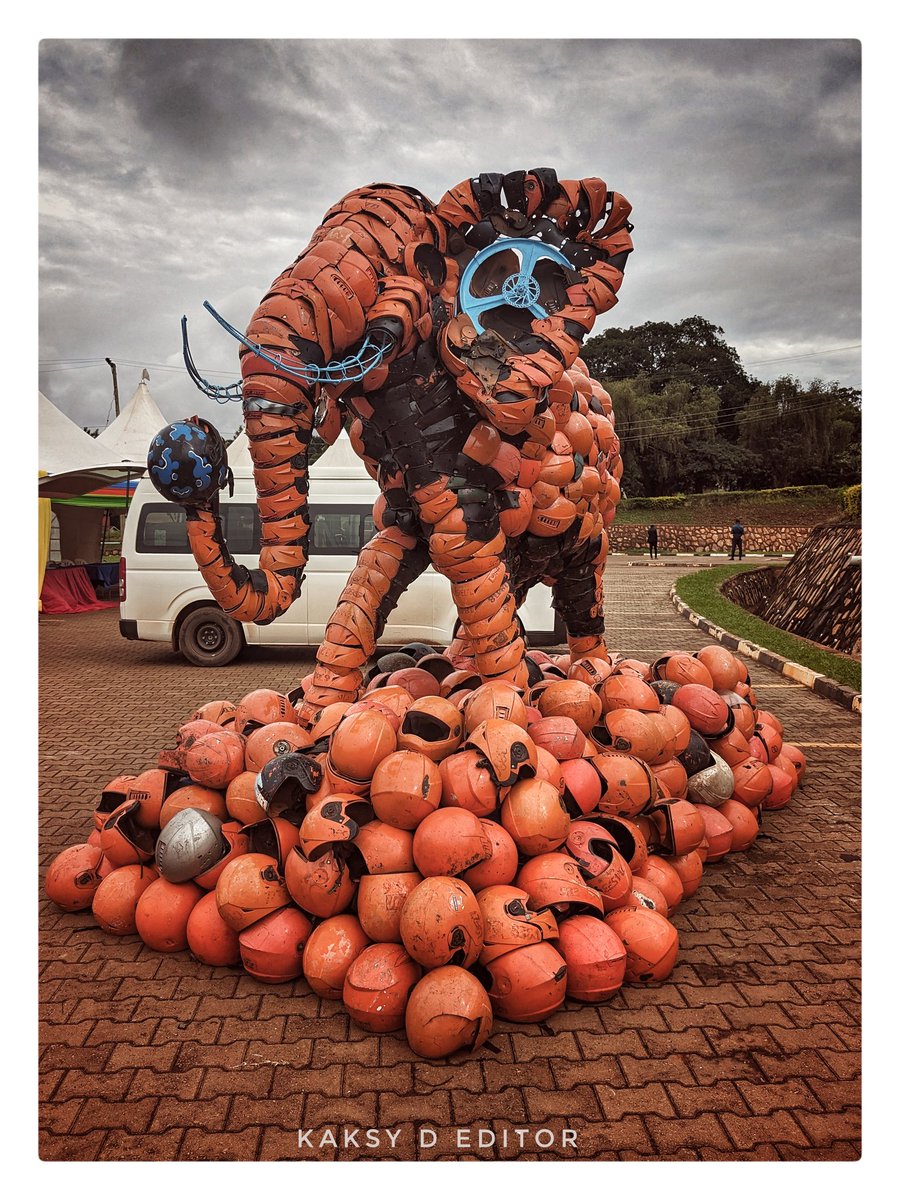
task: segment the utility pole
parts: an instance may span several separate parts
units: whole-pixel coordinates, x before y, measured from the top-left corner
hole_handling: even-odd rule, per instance
[[[119,397],[117,378],[117,370],[116,365],[108,356],[105,360],[110,367],[112,372],[115,411],[117,418],[120,414]]]

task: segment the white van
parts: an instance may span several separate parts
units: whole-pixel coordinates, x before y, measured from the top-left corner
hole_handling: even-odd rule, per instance
[[[309,556],[300,598],[280,617],[266,626],[238,623],[222,612],[203,581],[188,545],[184,509],[165,501],[145,476],[136,487],[123,532],[120,572],[120,634],[127,639],[170,642],[191,664],[220,667],[232,661],[246,645],[318,646],[360,549],[373,535],[372,506],[379,492],[343,434],[309,469],[311,526]],[[452,640],[456,616],[448,581],[429,567],[405,592],[389,618],[379,644],[398,646],[414,641],[445,646]],[[235,477],[234,496],[222,493],[221,502],[226,543],[237,561],[249,567],[257,567],[260,535],[254,480],[245,438],[243,434],[228,451]],[[564,643],[565,631],[551,606],[548,587],[536,585],[520,611],[532,646]]]

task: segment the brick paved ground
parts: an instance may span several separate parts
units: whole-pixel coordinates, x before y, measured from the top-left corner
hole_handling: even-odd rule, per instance
[[[682,954],[669,980],[654,987],[627,987],[602,1008],[568,1003],[545,1027],[516,1027],[498,1020],[490,1045],[456,1063],[417,1060],[400,1036],[371,1037],[351,1024],[339,1004],[315,998],[303,983],[268,987],[240,973],[148,951],[136,937],[106,937],[85,914],[62,914],[41,896],[40,1147],[43,1159],[210,1159],[535,1157],[535,1146],[456,1150],[451,1128],[554,1130],[557,1143],[541,1158],[854,1160],[860,1153],[860,723],[858,717],[751,663],[760,703],[782,716],[790,740],[807,746],[812,769],[790,808],[767,818],[763,834],[751,850],[707,869],[701,890],[675,914]],[[309,668],[310,656],[299,651],[255,650],[222,671],[192,668],[161,645],[122,641],[112,612],[41,618],[41,862],[88,833],[91,809],[103,783],[124,769],[144,770],[198,701],[219,696],[236,699],[259,685],[286,690]],[[710,639],[674,613],[667,589],[687,564],[662,561],[642,568],[613,564],[608,572],[608,627],[611,647],[648,660],[669,648],[697,649]],[[393,1149],[383,1134],[380,1150],[297,1149],[297,1130],[337,1126],[399,1130]],[[417,1129],[425,1124],[439,1132],[434,1149],[416,1151]],[[564,1127],[577,1130],[577,1152],[559,1147]]]

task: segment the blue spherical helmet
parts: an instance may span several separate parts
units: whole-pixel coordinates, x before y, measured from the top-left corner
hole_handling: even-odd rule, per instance
[[[168,501],[184,505],[208,504],[227,483],[230,475],[226,450],[222,437],[212,425],[197,416],[165,426],[153,439],[148,454],[148,471],[151,482]]]

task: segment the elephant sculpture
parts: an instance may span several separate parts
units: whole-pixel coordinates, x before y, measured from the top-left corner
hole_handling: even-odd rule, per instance
[[[211,593],[225,612],[243,622],[271,623],[299,596],[308,552],[307,451],[314,426],[331,442],[346,422],[352,444],[382,491],[374,512],[376,534],[359,554],[305,683],[301,720],[310,721],[329,702],[355,700],[364,686],[366,666],[389,613],[406,587],[430,564],[449,580],[459,619],[456,653],[472,658],[480,676],[526,684],[525,638],[516,609],[534,583],[549,583],[575,659],[605,653],[601,578],[622,468],[609,395],[588,375],[578,350],[599,315],[613,306],[631,248],[630,204],[598,179],[560,180],[549,167],[503,174],[481,174],[454,187],[435,205],[414,188],[378,183],[351,192],[326,213],[309,245],[273,283],[243,334],[213,313],[241,344],[241,382],[217,388],[198,376],[185,341],[185,360],[196,383],[218,399],[241,399],[254,470],[262,532],[259,569],[247,570],[228,553],[219,516],[218,493],[228,477],[223,444],[212,426],[195,418],[164,429],[150,448],[149,473],[162,494],[186,507],[189,543]]]

